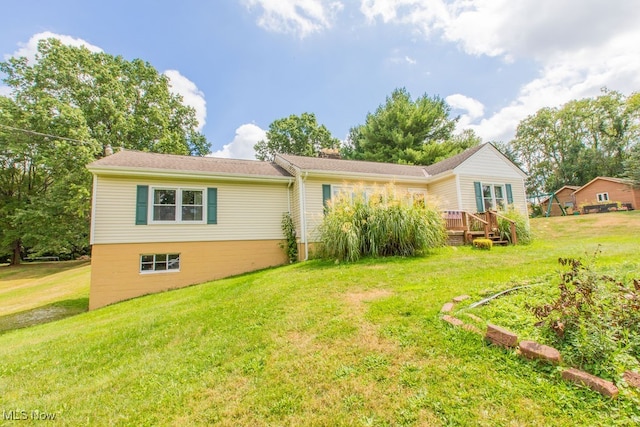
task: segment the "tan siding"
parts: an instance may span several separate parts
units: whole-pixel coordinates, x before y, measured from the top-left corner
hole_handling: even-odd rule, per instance
[[[462,209],[471,212],[477,212],[475,193],[474,182],[478,181],[483,183],[500,184],[511,184],[512,188],[513,202],[514,207],[524,215],[528,216],[527,206],[523,180],[511,178],[510,179],[498,178],[494,176],[482,176],[478,175],[472,176],[469,175],[465,176],[459,176],[460,184],[460,189],[462,196]]]
[[[143,295],[181,287],[286,263],[286,257],[279,245],[282,240],[264,240],[262,241],[193,242],[94,245],[92,249],[92,271],[90,291],[90,310],[109,304]],[[164,253],[180,253],[180,272],[149,273],[141,274],[139,270],[140,254],[161,254]]]
[[[383,187],[385,185],[390,183],[388,182],[369,180],[346,181],[342,179],[320,178],[313,177],[305,180],[306,204],[306,208],[305,213],[307,221],[307,230],[310,242],[315,242],[319,240],[317,230],[322,221],[324,208],[323,203],[322,184],[337,185],[358,185]],[[409,184],[403,183],[401,184],[395,184],[396,189],[400,191],[408,191],[409,188],[414,189],[420,188],[428,193],[426,184]]]
[[[288,210],[288,196],[287,183],[234,183],[210,181],[180,181],[103,177],[98,177],[94,221],[94,244],[146,242],[252,240],[275,239],[282,238],[281,224],[282,214]],[[136,185],[203,188],[212,187],[218,188],[218,197],[217,224],[161,224],[135,225]]]
[[[439,209],[446,210],[456,210],[460,209],[458,202],[458,195],[457,190],[456,179],[455,175],[438,182],[429,184],[429,194],[436,202]]]

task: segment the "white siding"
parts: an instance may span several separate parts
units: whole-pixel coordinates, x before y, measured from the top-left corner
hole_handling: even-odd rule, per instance
[[[488,144],[477,152],[455,169],[456,174],[461,175],[468,175],[485,176],[494,178],[503,178],[524,179],[524,174],[517,167]]]
[[[95,204],[93,243],[130,243],[249,240],[278,239],[283,238],[281,227],[282,214],[288,210],[288,195],[287,182],[279,183],[233,183],[210,180],[204,181],[183,181],[166,179],[162,180],[109,177],[97,177]],[[217,224],[161,224],[135,225],[136,197],[137,185],[202,188],[217,187]]]
[[[458,201],[458,195],[456,181],[456,177],[452,175],[452,176],[437,182],[429,184],[429,194],[436,202],[439,209],[444,210],[456,210],[460,209]]]
[[[510,178],[508,179],[500,178],[490,175],[480,176],[482,175],[466,175],[459,178],[463,204],[462,209],[471,212],[477,212],[474,182],[497,184],[511,184],[512,189],[513,201],[514,207],[520,211],[523,215],[528,216],[525,191],[524,188],[524,181],[521,179]]]

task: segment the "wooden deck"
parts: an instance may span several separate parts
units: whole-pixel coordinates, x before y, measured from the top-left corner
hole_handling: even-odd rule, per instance
[[[466,211],[452,210],[447,210],[442,212],[451,245],[470,244],[477,238],[486,238],[491,240],[496,244],[506,245],[507,244],[517,244],[517,238],[515,222],[505,217],[498,212],[494,211],[488,211],[481,213],[471,213]],[[510,223],[510,240],[506,240],[501,237],[498,227],[498,218],[506,220]]]

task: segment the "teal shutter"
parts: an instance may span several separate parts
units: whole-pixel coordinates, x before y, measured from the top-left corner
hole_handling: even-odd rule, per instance
[[[474,182],[475,193],[477,212],[484,212],[484,207],[482,190],[482,186],[480,182]]]
[[[506,184],[505,187],[506,187],[506,191],[507,201],[509,205],[513,204],[513,197],[512,188],[511,184]]]
[[[137,185],[136,204],[136,216],[135,225],[146,225],[148,216],[148,194],[149,190],[148,186],[144,185]]]
[[[207,224],[217,224],[217,188],[207,188]]]
[[[326,211],[328,204],[328,202],[331,198],[331,185],[325,184],[323,184],[322,187],[323,200],[323,204],[325,211]]]

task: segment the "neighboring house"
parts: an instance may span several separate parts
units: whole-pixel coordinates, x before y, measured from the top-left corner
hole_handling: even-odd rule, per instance
[[[629,180],[619,178],[605,177],[596,177],[585,185],[576,190],[573,194],[575,205],[583,213],[590,213],[601,212],[610,210],[627,209],[627,210],[636,209],[640,206],[640,189],[634,188]]]
[[[560,205],[564,208],[567,214],[572,214],[575,208],[575,201],[572,194],[581,187],[565,185],[554,192],[555,197],[551,196],[547,196],[540,201],[543,215],[548,216],[562,216],[562,211]],[[551,203],[551,211],[549,212],[549,203]],[[547,215],[548,211],[549,215]]]
[[[283,214],[290,213],[296,226],[301,259],[307,259],[318,239],[316,230],[322,219],[325,205],[338,192],[360,185],[366,189],[391,183],[417,197],[435,199],[442,210],[478,212],[512,205],[526,216],[525,174],[491,144],[483,144],[431,166],[415,166],[286,155],[276,155],[274,162],[266,162],[157,154],[124,150],[91,163],[88,167],[94,177],[91,235],[92,253],[92,274],[90,296],[90,310],[133,297],[286,263],[287,259],[280,245],[283,239],[281,224]]]

